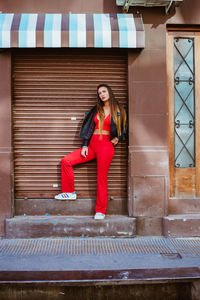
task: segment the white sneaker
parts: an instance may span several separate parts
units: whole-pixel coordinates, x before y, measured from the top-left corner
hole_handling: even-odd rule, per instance
[[[96,213],[94,217],[95,220],[103,220],[105,218],[105,214],[101,213]]]
[[[77,196],[76,197],[76,192],[72,192],[74,193],[61,193],[55,196],[54,198],[57,200],[76,200]]]

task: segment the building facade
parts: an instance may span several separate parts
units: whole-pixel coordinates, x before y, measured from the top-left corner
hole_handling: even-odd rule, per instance
[[[96,86],[102,82],[110,84],[117,98],[127,109],[129,126],[127,139],[116,147],[115,154],[109,173],[109,197],[108,214],[123,215],[136,218],[136,235],[199,236],[198,227],[200,223],[200,168],[198,162],[200,153],[199,118],[199,80],[200,17],[198,0],[191,1],[185,0],[171,14],[165,14],[164,7],[130,7],[128,13],[123,15],[123,8],[116,5],[116,0],[80,1],[20,1],[20,4],[13,0],[1,2],[0,75],[1,80],[0,89],[0,164],[1,168],[0,189],[0,236],[5,236],[5,219],[21,215],[92,215],[94,211],[96,187],[96,166],[94,162],[75,167],[75,182],[78,198],[77,202],[59,203],[52,197],[60,191],[60,161],[63,156],[81,145],[79,131],[84,114],[96,101]],[[111,33],[103,29],[107,22]],[[134,34],[128,31],[134,23]],[[126,17],[126,30],[123,26]],[[127,38],[122,34],[125,29]]]

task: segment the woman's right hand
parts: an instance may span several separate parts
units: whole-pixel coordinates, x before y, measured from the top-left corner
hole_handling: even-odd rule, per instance
[[[84,157],[86,157],[88,154],[88,147],[87,146],[83,146],[81,151],[81,155]]]

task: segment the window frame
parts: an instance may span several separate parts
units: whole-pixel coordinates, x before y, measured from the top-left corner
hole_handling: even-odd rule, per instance
[[[197,129],[200,128],[200,28],[183,28],[182,30],[179,28],[174,28],[170,27],[172,28],[168,28],[167,35],[166,48],[167,60],[167,95],[168,137],[169,163],[169,197],[182,197],[187,196],[196,197],[200,196],[200,130]],[[174,125],[174,38],[178,37],[183,37],[194,38],[194,56],[195,84],[195,150],[195,154],[196,166],[189,168],[175,168],[174,163],[175,165]]]

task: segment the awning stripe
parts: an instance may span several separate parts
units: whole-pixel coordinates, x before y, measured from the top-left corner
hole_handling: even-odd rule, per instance
[[[135,22],[133,18],[129,18],[131,17],[128,15],[126,15],[126,23],[127,27],[128,41],[128,48],[135,48],[136,46],[136,29]],[[130,35],[132,35],[132,39],[131,37]]]
[[[22,48],[29,48],[36,47],[36,35],[35,37],[37,18],[37,14],[22,14],[19,29],[19,47]]]
[[[45,14],[39,14],[37,19],[36,32],[36,47],[44,47],[44,33],[43,33],[45,21]]]
[[[78,47],[86,47],[86,15],[80,14],[78,16],[78,29],[77,33]]]
[[[58,14],[55,14],[53,17],[52,35],[52,47],[56,47],[60,48],[61,46],[61,27],[62,15]]]
[[[12,24],[13,16],[13,14],[6,15],[0,14],[0,33],[1,31],[0,38],[0,45],[1,49],[3,47],[10,48],[10,32]]]
[[[29,20],[28,26],[27,39],[28,47],[36,47],[36,36],[35,31],[36,33],[37,18],[37,14],[32,14],[30,19]]]
[[[52,33],[53,27],[52,29],[53,25],[53,14],[46,14],[44,28],[44,47],[52,47]]]
[[[83,48],[87,47],[104,48],[143,48],[145,44],[145,39],[144,28],[141,17],[142,16],[130,14],[0,14],[0,48],[9,48],[13,47],[22,48],[27,48],[46,47],[51,48],[55,47],[59,48],[62,47]]]
[[[19,45],[18,40],[19,40],[18,36],[18,32],[20,24],[21,18],[21,14],[14,14],[11,28],[10,37],[10,44],[11,46],[9,47],[19,47]]]
[[[94,47],[103,47],[103,38],[102,34],[103,36],[102,29],[102,22],[101,15],[99,14],[95,14],[93,15],[94,27],[94,39],[95,39],[94,43]]]
[[[110,48],[111,46],[111,31],[110,18],[109,14],[102,14],[102,28],[103,38],[102,36],[103,40],[103,47],[107,47]]]
[[[94,25],[93,14],[87,14],[86,17],[86,33],[87,31],[86,38],[86,46],[89,47],[94,47],[95,42],[94,39]]]
[[[118,14],[118,20],[120,36],[120,47],[123,48],[136,48],[136,29],[135,25],[134,18],[130,17],[132,15],[122,14]]]
[[[70,15],[69,22],[69,47],[86,47],[86,18],[84,14],[72,14],[74,15]]]

